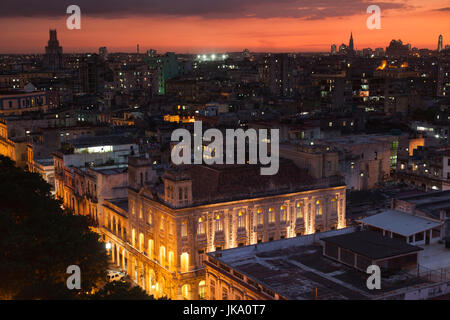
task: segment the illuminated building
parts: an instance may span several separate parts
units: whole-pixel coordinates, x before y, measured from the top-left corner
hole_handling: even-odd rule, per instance
[[[10,158],[14,161],[16,161],[15,146],[14,142],[8,138],[8,131],[6,121],[0,118],[0,155],[2,155]]]
[[[450,48],[442,51],[439,57],[438,64],[438,69],[437,90],[437,95],[441,97],[446,97],[450,96]]]
[[[282,97],[291,97],[296,95],[295,87],[295,81],[297,74],[295,56],[291,54],[271,54],[265,57],[260,67],[259,72],[260,80],[269,88],[271,95]]]
[[[131,138],[123,136],[96,136],[94,137],[86,137],[73,140],[63,146],[62,150],[53,153],[55,176],[55,193],[57,198],[62,200],[64,207],[72,209],[75,214],[86,215],[91,215],[95,221],[101,221],[103,197],[114,198],[126,196],[127,175],[126,171],[128,156],[138,154],[138,147]]]
[[[166,82],[171,79],[177,77],[179,74],[179,63],[176,54],[172,52],[169,52],[163,55],[155,57],[153,56],[147,56],[148,65],[153,69],[157,70],[157,89],[158,87],[157,93],[160,95],[166,95]]]
[[[10,91],[0,92],[0,115],[21,115],[27,112],[43,111],[44,112],[48,110],[49,108],[47,101],[47,93],[39,91],[35,91],[26,86],[25,90],[21,91]]]
[[[407,299],[423,289],[423,295],[432,297],[446,292],[436,292],[427,288],[437,285],[429,280],[417,278],[416,266],[421,261],[419,252],[424,249],[396,239],[391,238],[369,230],[362,230],[353,227],[349,228],[254,245],[209,253],[205,262],[206,274],[207,298],[211,300],[348,300]],[[381,290],[368,290],[365,279],[361,281],[369,265],[378,265],[387,271],[381,273]],[[403,277],[407,272],[411,272],[411,276]],[[446,282],[441,280],[442,285]]]
[[[105,201],[102,233],[106,242],[111,244],[110,256],[114,262],[128,273],[131,278],[149,293],[158,297],[167,296],[172,299],[206,299],[206,289],[203,262],[206,253],[214,251],[314,233],[321,230],[340,229],[345,227],[345,188],[341,176],[331,176],[315,180],[306,170],[300,169],[290,161],[282,159],[279,173],[274,176],[260,176],[258,166],[246,166],[194,165],[165,171],[162,184],[150,184],[153,168],[151,160],[130,158],[128,199],[113,201]]]

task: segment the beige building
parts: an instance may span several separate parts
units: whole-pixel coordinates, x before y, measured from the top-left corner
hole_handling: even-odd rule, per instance
[[[27,89],[23,91],[0,92],[0,115],[20,115],[25,112],[38,111],[46,112],[49,109],[47,99],[47,95],[45,92],[37,91],[30,91]]]
[[[28,140],[26,137],[20,138],[10,139],[8,133],[8,129],[6,121],[0,118],[0,155],[8,157],[15,161],[18,167],[25,168],[27,164],[27,152]]]
[[[206,299],[206,287],[203,261],[207,252],[249,245],[345,227],[345,186],[341,176],[329,176],[318,179],[311,176],[306,170],[298,168],[293,162],[281,159],[279,173],[273,176],[259,176],[259,166],[243,165],[193,165],[165,171],[161,184],[151,182],[153,169],[150,160],[141,159],[135,160],[130,159],[128,199],[105,201],[103,226],[101,230],[112,260],[129,274],[131,278],[149,293],[157,297],[166,296],[172,299]]]

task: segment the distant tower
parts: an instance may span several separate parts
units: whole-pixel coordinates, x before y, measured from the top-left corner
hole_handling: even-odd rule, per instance
[[[103,58],[105,60],[107,59],[108,55],[107,47],[100,47],[99,50],[99,56]]]
[[[336,55],[337,53],[337,48],[335,44],[332,44],[331,47],[331,55]]]
[[[137,54],[139,54],[140,48],[139,49],[139,44],[137,44]]]
[[[349,48],[349,53],[352,54],[354,53],[354,42],[353,37],[351,32],[350,40],[349,41],[349,45],[348,50]]]
[[[55,72],[61,70],[63,67],[63,50],[61,46],[59,46],[59,42],[57,39],[57,30],[49,30],[50,38],[48,44],[45,48],[45,53],[44,57],[43,64],[44,69]]]
[[[438,52],[441,52],[443,49],[443,36],[441,35],[439,35],[438,42]]]

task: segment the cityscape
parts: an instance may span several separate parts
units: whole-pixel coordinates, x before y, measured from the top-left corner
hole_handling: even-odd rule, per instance
[[[63,8],[60,29],[49,17],[32,36],[48,39],[32,52],[24,52],[19,34],[11,29],[11,37],[0,54],[0,300],[162,300],[251,300],[449,300],[450,296],[450,43],[448,8],[434,11],[448,12],[441,32],[414,41],[413,30],[405,42],[395,35],[367,47],[368,39],[361,40],[360,27],[349,23],[344,39],[331,42],[322,50],[291,50],[247,48],[199,50],[197,45],[180,52],[177,42],[171,51],[145,45],[147,38],[130,50],[114,50],[123,44],[105,42],[98,37],[96,50],[64,50],[72,32],[83,33],[83,5],[73,7],[73,16]],[[264,10],[255,11],[257,15],[271,11],[272,0]],[[197,314],[192,304],[187,314]],[[434,43],[433,47],[423,47],[421,43]],[[325,40],[317,39],[317,49]]]

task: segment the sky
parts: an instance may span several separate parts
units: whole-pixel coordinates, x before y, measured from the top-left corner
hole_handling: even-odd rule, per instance
[[[450,44],[450,2],[446,0],[382,0],[378,2],[355,0],[126,0],[39,0],[0,0],[0,53],[43,53],[49,37],[48,29],[57,29],[59,41],[65,53],[80,52],[97,52],[99,47],[106,46],[109,52],[135,52],[138,43],[142,52],[151,48],[160,52],[173,51],[179,53],[207,53],[248,50],[253,51],[288,52],[306,52],[329,51],[332,44],[348,43],[352,31],[356,49],[386,47],[392,39],[400,39],[414,47],[436,49],[439,35],[443,34],[444,44]],[[68,30],[65,22],[69,16],[66,12],[67,7],[74,4],[81,8],[81,30]],[[381,29],[368,29],[366,22],[370,14],[366,12],[368,5],[378,5],[381,10]]]

